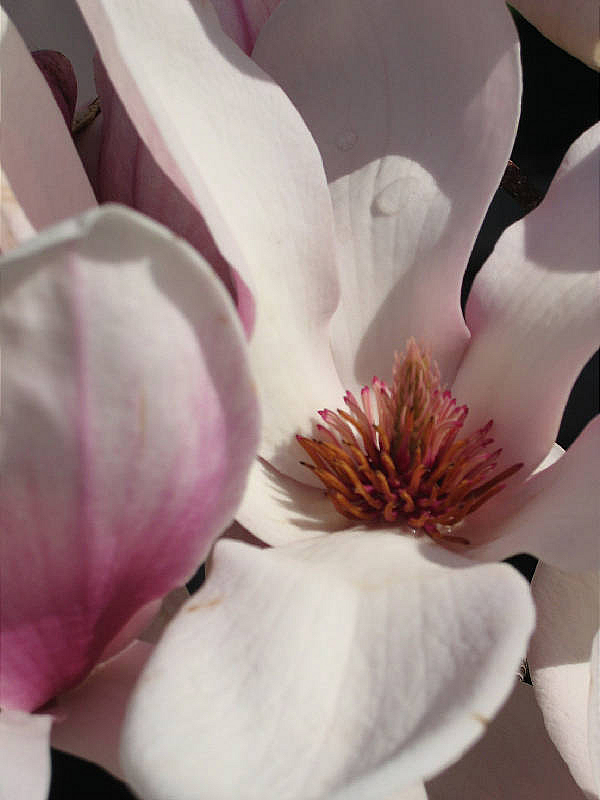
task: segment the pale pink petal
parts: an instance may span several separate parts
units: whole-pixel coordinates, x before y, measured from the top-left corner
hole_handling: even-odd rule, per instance
[[[595,349],[600,331],[600,319],[598,315],[600,247],[598,232],[598,172],[600,160],[600,123],[581,136],[569,150],[542,204],[525,218],[509,228],[501,237],[493,253],[477,276],[467,304],[466,317],[473,336],[453,387],[456,398],[470,406],[466,427],[471,430],[493,418],[495,440],[504,450],[502,457],[506,464],[524,462],[523,476],[542,460],[555,440],[568,394],[579,372]]]
[[[139,609],[187,580],[205,558],[215,537],[229,524],[241,496],[257,442],[258,412],[243,333],[231,301],[210,267],[190,247],[162,227],[127,209],[108,205],[60,225],[8,255],[2,263],[3,419],[2,489],[4,522],[2,542],[2,706],[33,709],[80,681],[102,654],[104,648]]]
[[[269,420],[260,452],[279,467],[300,475],[293,436],[299,425],[307,425],[316,407],[337,401],[341,393],[329,347],[328,325],[338,300],[332,213],[319,153],[300,117],[282,91],[223,32],[210,4],[179,1],[147,0],[143,15],[121,0],[80,0],[80,6],[94,35],[107,71],[137,130],[159,166],[203,216],[223,258],[240,273],[257,300],[257,316],[251,349],[264,415]]]
[[[63,116],[69,132],[70,132],[77,101],[77,80],[71,64],[67,58],[59,52],[51,50],[39,50],[32,53],[32,57],[43,75]]]
[[[156,163],[152,155],[136,131],[108,76],[102,63],[97,59],[96,78],[102,112],[100,120],[102,132],[98,146],[96,163],[92,165],[92,174],[96,176],[95,185],[96,196],[100,202],[113,201],[122,203],[138,210],[167,226],[174,232],[188,241],[207,259],[232,295],[237,300],[239,276],[233,277],[231,268],[221,255],[200,213],[179,190]],[[241,297],[240,314],[247,331],[251,331],[254,311],[251,296],[245,286],[240,286]]]
[[[216,11],[223,29],[239,46],[248,56],[252,51],[257,37],[262,27],[280,0],[213,0],[212,3]]]
[[[57,50],[65,55],[73,66],[78,82],[78,95],[80,104],[87,105],[95,96],[93,65],[94,44],[75,0],[2,0],[3,7],[19,31],[30,51],[45,49]]]
[[[14,194],[8,179],[0,163],[0,252],[6,252],[21,242],[25,241],[35,235],[35,231]]]
[[[596,69],[600,69],[600,43],[599,10],[597,0],[514,0],[511,4],[545,35],[558,45],[590,66]]]
[[[0,713],[0,797],[4,800],[46,800],[50,785],[50,774],[51,770],[49,740],[52,717],[48,715],[30,715],[23,712],[3,709]]]
[[[516,31],[505,5],[494,0],[400,3],[396,0],[366,4],[360,0],[329,0],[317,3],[306,0],[279,5],[261,32],[253,56],[282,85],[301,112],[321,151],[335,208],[342,300],[331,329],[333,352],[343,383],[350,388],[371,380],[373,375],[389,378],[395,349],[402,349],[410,335],[430,344],[447,380],[451,380],[468,337],[459,305],[462,275],[483,217],[503,172],[512,147],[519,112],[520,69]]]
[[[121,756],[125,775],[137,793],[154,798],[265,799],[385,800],[445,766],[481,735],[486,724],[510,692],[519,660],[533,625],[533,609],[526,582],[507,565],[465,566],[466,562],[432,544],[396,535],[373,532],[334,534],[278,548],[261,549],[224,539],[214,549],[206,583],[186,604],[165,631],[135,689],[124,728]]]
[[[52,730],[52,746],[99,764],[118,778],[123,778],[119,760],[119,743],[123,718],[134,686],[153,649],[149,643],[137,641],[112,659],[97,667],[85,681],[74,689],[61,695],[51,709],[57,718]]]
[[[592,748],[595,740],[588,735],[598,723],[588,717],[590,711],[594,716],[598,710],[598,698],[590,695],[593,690],[597,693],[598,676],[592,674],[592,654],[594,637],[598,635],[600,611],[600,581],[598,572],[567,573],[541,563],[537,566],[532,585],[537,614],[537,624],[528,655],[533,684],[549,735],[568,765],[575,779],[588,797],[597,798],[600,794],[597,763],[600,753]]]
[[[592,776],[592,783],[596,788],[600,787],[600,753],[600,630],[594,637],[592,648],[592,656],[590,662],[590,689],[588,711],[588,737]]]
[[[564,570],[600,569],[600,501],[597,489],[598,475],[600,471],[600,417],[596,417],[584,430],[563,456],[547,468],[539,471],[526,482],[501,492],[497,498],[467,519],[460,533],[475,543],[489,543],[469,550],[467,555],[478,560],[501,560],[517,553],[526,552]]]
[[[426,785],[428,800],[584,800],[584,796],[573,780],[565,763],[548,737],[532,688],[518,680],[511,696],[496,718],[490,723],[483,738],[456,763]]]
[[[59,109],[47,84],[16,30],[0,8],[0,67],[2,74],[2,137],[0,141],[0,162],[18,202],[31,223],[37,230],[95,205],[95,199]]]
[[[320,535],[324,532],[331,533],[355,527],[352,523],[336,511],[331,501],[322,488],[308,485],[282,474],[262,459],[256,459],[251,469],[242,503],[236,514],[236,519],[246,528],[263,541],[272,546],[277,546]]]

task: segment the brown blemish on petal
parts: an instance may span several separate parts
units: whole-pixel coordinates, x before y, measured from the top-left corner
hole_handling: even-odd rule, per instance
[[[476,712],[472,712],[471,717],[477,722],[481,724],[484,728],[488,727],[491,721],[489,718]]]
[[[206,608],[217,606],[221,603],[223,599],[223,595],[217,595],[207,600],[194,602],[193,604],[188,605],[185,609],[187,613],[192,612]]]

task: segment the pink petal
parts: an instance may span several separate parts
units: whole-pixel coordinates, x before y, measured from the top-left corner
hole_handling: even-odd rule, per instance
[[[237,294],[237,285],[229,265],[222,257],[200,213],[180,191],[156,163],[148,149],[137,133],[107,74],[99,58],[96,64],[96,79],[102,112],[101,118],[102,132],[98,153],[98,162],[94,169],[97,178],[95,188],[99,202],[113,201],[120,202],[144,213],[165,225],[192,244],[212,266],[234,298]],[[249,331],[253,318],[253,301],[248,302],[248,290],[241,287],[242,294],[242,319]]]
[[[600,260],[597,181],[600,158],[600,123],[581,136],[569,150],[542,205],[505,232],[475,281],[467,305],[466,318],[473,337],[454,384],[454,394],[471,408],[466,427],[472,429],[493,418],[495,441],[505,449],[502,458],[506,464],[524,462],[523,476],[539,463],[554,443],[569,392],[579,372],[594,351],[600,330],[598,320],[598,267]]]
[[[281,468],[300,474],[293,435],[299,425],[308,425],[315,408],[339,398],[341,388],[337,380],[329,348],[328,323],[338,301],[332,215],[319,154],[300,117],[284,94],[223,32],[209,3],[193,5],[184,0],[168,3],[149,0],[141,16],[118,0],[80,0],[80,5],[96,39],[104,64],[137,130],[162,170],[201,212],[224,259],[237,270],[257,299],[257,319],[252,342],[252,357],[265,416],[269,421],[261,447],[262,454]]]
[[[361,0],[328,0],[315,5],[309,1],[281,4],[266,24],[257,42],[253,57],[279,82],[303,115],[323,158],[335,209],[342,301],[333,321],[332,348],[342,383],[351,388],[376,376],[390,377],[394,351],[403,348],[410,335],[431,345],[446,378],[451,381],[468,337],[460,308],[461,279],[476,235],[509,156],[519,114],[520,70],[516,32],[505,6],[493,0],[482,1],[398,3],[394,0],[365,5]]]
[[[597,685],[598,673],[592,671],[593,642],[598,636],[600,617],[600,577],[598,572],[567,573],[540,562],[536,570],[532,584],[537,614],[536,629],[530,645],[528,656],[533,684],[549,735],[568,765],[574,778],[589,798],[597,798],[600,794],[598,779],[598,752],[590,732],[597,725],[598,703]]]
[[[593,68],[600,69],[600,38],[598,26],[598,0],[516,0],[511,4],[545,35],[555,43]]]
[[[51,769],[50,758],[49,739],[52,717],[48,715],[30,715],[23,712],[3,709],[0,713],[0,795],[3,800],[46,800],[50,785],[50,773]]]
[[[94,44],[75,0],[26,0],[3,0],[2,6],[19,31],[30,51],[50,49],[58,51],[66,56],[71,63],[77,76],[79,101],[85,107],[95,96],[93,65]]]
[[[223,29],[239,46],[249,56],[254,46],[257,37],[262,27],[280,0],[213,0],[213,5],[216,11]]]
[[[52,730],[52,746],[99,764],[118,778],[123,779],[119,758],[119,744],[123,719],[134,686],[153,649],[151,645],[144,642],[136,642],[111,660],[97,667],[83,684],[60,696],[57,704],[51,708],[57,719]]]
[[[44,76],[60,109],[70,134],[77,99],[77,82],[75,74],[69,61],[65,56],[58,52],[50,50],[40,50],[32,53],[32,57]]]
[[[597,489],[600,453],[600,417],[596,417],[561,458],[551,466],[538,472],[525,483],[503,491],[488,507],[484,506],[465,521],[462,533],[473,542],[490,542],[482,546],[469,550],[468,555],[478,560],[500,560],[521,552],[527,552],[552,565],[571,571],[600,568],[600,551],[598,529],[600,514]]]
[[[164,633],[135,688],[123,731],[122,765],[136,793],[157,800],[198,798],[252,800],[318,800],[391,800],[396,793],[444,767],[480,736],[486,719],[493,715],[511,690],[517,665],[534,622],[528,585],[507,565],[472,566],[435,546],[385,532],[351,533],[324,536],[284,547],[261,549],[224,539],[214,549],[205,586],[185,604]]]
[[[455,764],[426,784],[428,800],[585,800],[583,795],[573,780],[564,762],[548,737],[531,687],[518,681],[507,703],[488,727],[482,739]]]
[[[104,648],[139,609],[186,581],[206,556],[214,539],[229,523],[241,496],[257,442],[258,415],[255,392],[248,368],[244,336],[228,296],[208,265],[187,245],[160,226],[125,208],[106,206],[52,229],[4,259],[2,301],[4,392],[3,508],[4,512],[2,603],[2,706],[33,709],[80,681],[102,654]]]
[[[47,84],[20,37],[4,12],[0,10],[1,35],[0,46],[0,65],[3,78],[2,101],[3,131],[0,148],[0,161],[17,201],[36,230],[95,205],[95,199],[61,114]]]

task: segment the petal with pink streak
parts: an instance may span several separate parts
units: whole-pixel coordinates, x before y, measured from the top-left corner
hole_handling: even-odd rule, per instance
[[[18,202],[36,230],[94,206],[96,201],[60,111],[47,84],[16,30],[4,12],[0,8],[0,66],[2,74],[2,106],[3,128],[0,144],[0,161]]]
[[[528,584],[510,567],[498,564],[473,566],[434,545],[387,533],[351,533],[324,536],[282,547],[260,549],[224,538],[214,548],[205,585],[181,609],[156,647],[134,691],[123,731],[121,758],[126,777],[140,797],[186,800],[196,798],[257,800],[275,796],[279,800],[391,800],[405,788],[443,768],[483,733],[483,719],[492,717],[511,690],[517,665],[534,623]]]
[[[525,482],[504,490],[495,499],[467,518],[460,532],[474,544],[485,543],[469,550],[467,555],[478,560],[501,560],[517,553],[527,552],[552,565],[570,571],[600,569],[600,504],[597,489],[598,475],[600,471],[600,417],[596,417],[584,430],[563,456],[546,469],[542,469]]]
[[[102,133],[98,151],[98,160],[93,171],[96,176],[96,196],[100,202],[115,201],[136,209],[167,226],[175,233],[190,242],[213,267],[233,297],[237,300],[239,275],[235,281],[230,266],[222,257],[199,211],[181,192],[157,164],[149,150],[139,136],[113,86],[101,61],[96,59],[96,80],[102,112],[101,119]],[[244,284],[240,289],[240,302],[238,309],[247,332],[251,331],[254,314],[252,296]]]
[[[584,800],[584,796],[573,780],[565,763],[548,737],[532,688],[518,680],[509,699],[498,715],[489,725],[482,739],[456,763],[426,784],[428,800],[522,800]]]
[[[72,690],[61,695],[52,710],[56,717],[51,739],[52,746],[98,764],[122,780],[123,776],[119,761],[119,744],[123,720],[132,690],[153,649],[152,645],[139,641],[133,643],[112,659],[97,667],[84,682]]]
[[[598,20],[599,13],[597,0],[514,0],[511,4],[546,36],[558,45],[597,71],[600,67],[600,34]]]
[[[431,345],[445,378],[451,381],[468,337],[460,307],[460,289],[465,266],[486,210],[506,166],[516,129],[520,97],[520,70],[517,35],[506,7],[494,0],[402,3],[395,0],[366,4],[360,0],[305,0],[279,5],[262,30],[253,57],[281,84],[302,114],[323,156],[335,211],[342,300],[332,324],[332,348],[342,381],[349,389],[369,381],[375,374],[386,380],[391,374],[394,350],[403,348],[410,335]]]
[[[532,590],[536,606],[537,620],[528,655],[533,684],[549,735],[568,765],[574,778],[589,798],[598,798],[600,794],[597,763],[599,752],[592,747],[595,743],[589,734],[597,720],[590,722],[588,715],[598,713],[598,699],[590,694],[593,689],[597,692],[598,676],[592,674],[594,638],[598,636],[599,622],[600,574],[596,572],[567,573],[545,564],[539,563],[532,582]]]
[[[33,709],[80,681],[116,634],[140,608],[187,580],[206,556],[214,539],[228,524],[241,497],[258,438],[258,415],[255,389],[249,372],[244,336],[231,301],[211,269],[191,247],[148,219],[119,206],[105,206],[54,228],[5,257],[2,264],[3,428],[2,647],[2,706]]]
[[[4,800],[46,800],[50,785],[50,774],[51,770],[49,740],[52,717],[48,715],[31,715],[21,711],[3,709],[0,713],[0,797]]]
[[[505,465],[524,461],[524,476],[542,460],[554,442],[569,392],[579,372],[595,350],[600,332],[598,312],[600,248],[598,233],[598,172],[600,161],[600,123],[582,135],[570,148],[544,200],[538,208],[508,229],[501,237],[494,251],[476,278],[467,304],[466,317],[473,337],[454,383],[454,394],[470,408],[465,428],[473,429],[493,418],[495,441],[505,449],[502,456]]]
[[[67,57],[73,66],[77,78],[79,103],[85,106],[95,97],[93,67],[94,43],[80,12],[75,0],[6,0],[2,0],[2,6],[19,31],[30,51],[49,49],[58,51]]]
[[[301,425],[308,428],[315,409],[323,404],[336,403],[342,392],[330,352],[328,325],[338,300],[332,209],[318,150],[299,115],[281,89],[224,34],[210,4],[175,0],[167,5],[161,0],[147,0],[144,15],[120,0],[79,0],[108,73],[136,128],[158,164],[179,189],[200,210],[222,255],[241,275],[254,295],[258,309],[250,352],[267,424],[260,453],[290,474],[301,476],[293,435]]]
[[[281,0],[211,0],[216,11],[223,29],[239,46],[246,54],[250,55],[260,31],[274,9]]]

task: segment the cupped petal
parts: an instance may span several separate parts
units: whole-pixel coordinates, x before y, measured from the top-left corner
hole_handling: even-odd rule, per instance
[[[510,0],[512,5],[549,39],[594,69],[600,69],[600,44],[598,0]]]
[[[474,429],[494,419],[492,433],[498,446],[503,447],[502,461],[506,464],[524,462],[523,476],[541,461],[554,442],[569,392],[579,372],[596,348],[600,330],[598,313],[600,248],[598,233],[598,173],[600,161],[600,127],[600,123],[585,133],[571,146],[543,202],[529,215],[509,228],[500,238],[493,253],[475,279],[467,305],[466,316],[472,338],[453,387],[455,396],[470,407],[465,429]]]
[[[600,469],[600,417],[596,417],[584,430],[563,456],[548,467],[537,472],[526,482],[501,492],[487,507],[483,507],[468,518],[461,529],[461,535],[475,543],[488,542],[468,550],[467,555],[478,560],[501,560],[517,553],[527,552],[550,564],[569,571],[600,569],[600,533],[598,527],[600,516],[600,502],[597,490],[597,482]]]
[[[136,687],[124,727],[121,757],[126,777],[140,796],[243,800],[263,797],[346,800],[387,798],[444,767],[476,739],[511,690],[513,678],[533,624],[533,608],[526,582],[508,565],[466,566],[465,560],[408,537],[373,532],[333,534],[279,548],[263,549],[224,539],[214,549],[206,582],[167,628]]]
[[[426,784],[428,800],[562,800],[584,800],[584,795],[573,780],[565,763],[548,737],[532,688],[518,680],[509,699],[495,719],[491,721],[482,739],[455,764]]]
[[[417,3],[382,0],[365,5],[361,0],[306,0],[279,5],[261,31],[252,57],[286,89],[319,145],[334,203],[342,299],[332,325],[332,347],[343,384],[349,388],[370,381],[373,375],[389,378],[395,352],[412,336],[430,345],[447,380],[451,380],[468,338],[460,306],[462,275],[481,222],[506,166],[516,131],[520,97],[520,66],[516,31],[506,7],[495,0],[440,3],[435,0]]]
[[[100,765],[118,778],[123,779],[119,758],[119,744],[122,724],[131,693],[153,649],[152,645],[139,641],[134,643],[110,660],[95,668],[83,683],[72,690],[61,695],[51,709],[56,718],[51,739],[52,746]]]
[[[52,723],[52,715],[31,715],[21,711],[2,709],[0,713],[0,797],[4,800],[46,800],[49,791],[51,770],[49,740]]]
[[[600,794],[597,763],[599,752],[592,749],[594,741],[589,734],[598,720],[589,720],[589,713],[598,714],[598,677],[591,672],[594,638],[598,635],[600,611],[600,573],[593,571],[577,574],[564,572],[541,562],[537,567],[531,584],[537,612],[537,622],[528,655],[533,684],[549,735],[569,767],[574,778],[589,798],[597,798]]]
[[[0,162],[20,206],[36,230],[94,206],[96,201],[60,111],[46,82],[15,28],[4,11],[0,8],[0,67],[2,74],[2,108],[3,126],[0,144]]]
[[[246,54],[250,55],[260,31],[274,9],[281,0],[213,0],[212,4],[216,11],[223,29],[238,45]]]
[[[73,66],[77,77],[79,101],[84,105],[90,102],[95,96],[93,68],[94,43],[77,5],[76,0],[28,0],[27,4],[19,0],[2,0],[3,7],[16,26],[30,51],[45,49],[57,50],[65,55]]]
[[[240,500],[258,439],[258,410],[243,333],[231,301],[209,266],[185,243],[146,218],[119,206],[105,206],[54,228],[5,257],[2,264],[3,415],[2,492],[3,515],[2,560],[2,706],[33,709],[80,681],[116,634],[138,610],[187,580],[206,556],[215,537],[228,525]]]
[[[162,170],[200,211],[223,258],[241,274],[256,298],[257,314],[251,351],[266,421],[261,453],[278,467],[300,475],[293,434],[322,403],[335,403],[341,394],[329,347],[328,324],[338,299],[332,210],[318,151],[299,115],[281,89],[223,33],[211,4],[176,0],[167,6],[160,0],[149,0],[140,15],[134,5],[117,0],[80,0],[80,6],[94,35],[107,71],[137,130]]]

